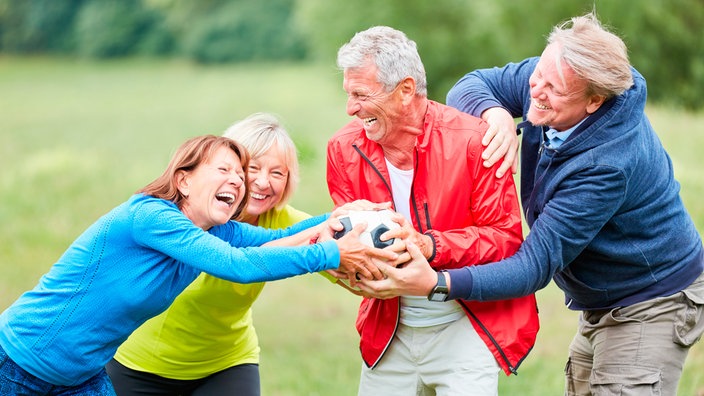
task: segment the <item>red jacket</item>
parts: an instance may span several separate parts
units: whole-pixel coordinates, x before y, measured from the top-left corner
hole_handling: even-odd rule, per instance
[[[436,249],[429,263],[437,270],[455,268],[497,261],[514,254],[523,240],[519,204],[512,174],[499,179],[495,177],[496,168],[485,168],[482,164],[481,153],[483,149],[481,139],[489,125],[481,120],[439,103],[429,101],[423,134],[418,137],[414,151],[414,178],[411,190],[411,216],[415,229],[432,237]],[[340,130],[329,140],[327,150],[327,181],[330,194],[336,206],[359,198],[376,202],[393,202],[390,180],[381,146],[366,138],[361,121],[357,118]],[[540,325],[534,294],[521,298],[491,302],[482,302],[458,300],[475,329],[494,355],[506,374],[514,373],[533,346]],[[400,311],[399,298],[384,300],[364,298],[361,304],[356,325],[361,337],[360,348],[363,359],[369,368],[377,365],[393,338],[399,321]]]

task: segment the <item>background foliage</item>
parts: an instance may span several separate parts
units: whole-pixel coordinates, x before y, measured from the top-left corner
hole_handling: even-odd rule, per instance
[[[220,134],[228,125],[256,111],[278,113],[298,147],[301,161],[301,182],[291,204],[314,215],[327,211],[332,207],[325,180],[325,145],[328,138],[350,118],[345,114],[345,96],[340,88],[341,74],[331,65],[232,64],[211,66],[194,65],[183,61],[144,60],[78,61],[72,59],[0,57],[0,276],[0,312],[26,290],[31,289],[74,239],[94,221],[159,175],[177,146],[190,136],[208,133]],[[359,338],[354,328],[359,299],[313,274],[268,284],[254,306],[254,318],[262,348],[261,365],[263,396],[356,396],[361,361],[358,349]],[[519,376],[501,377],[500,395],[541,396],[561,395],[567,347],[576,327],[576,313],[565,308],[563,294],[552,285],[537,293],[542,326],[534,349],[519,369]],[[704,228],[704,176],[701,149],[704,145],[704,113],[692,113],[652,106],[646,110],[671,156],[683,199],[701,233]],[[691,349],[680,389],[679,396],[704,396],[704,345],[701,341]]]
[[[630,50],[632,62],[648,80],[651,100],[670,103],[690,109],[704,107],[704,46],[700,31],[704,23],[704,2],[696,0],[619,1],[611,0],[537,1],[496,0],[491,2],[459,0],[360,0],[343,2],[322,0],[74,0],[0,0],[0,52],[30,54],[46,53],[93,58],[108,58],[134,55],[183,58],[202,63],[245,62],[265,60],[314,61],[333,62],[337,49],[356,32],[378,24],[390,25],[405,32],[418,44],[428,75],[430,98],[444,102],[445,93],[458,78],[471,69],[500,65],[540,53],[551,27],[563,20],[595,9],[603,22],[624,38]]]
[[[650,97],[649,116],[672,158],[684,201],[701,233],[704,228],[704,184],[701,149],[704,145],[704,114],[669,107],[701,108],[704,97],[704,55],[700,31],[704,23],[704,4],[699,0],[596,0],[544,1],[398,0],[342,2],[317,0],[0,0],[0,259],[0,311],[31,287],[78,235],[96,219],[160,173],[176,146],[189,136],[223,131],[229,124],[258,110],[278,113],[298,146],[303,178],[292,204],[315,215],[331,208],[324,177],[326,139],[346,121],[340,75],[334,65],[336,50],[356,32],[381,23],[404,30],[417,43],[427,69],[431,97],[441,101],[450,85],[472,68],[493,66],[539,54],[552,25],[595,8],[603,21],[612,27],[628,44],[634,65],[649,79]],[[359,299],[311,275],[269,284],[253,311],[262,347],[262,386],[266,396],[355,395],[359,373],[358,337],[353,326]],[[575,327],[575,314],[563,306],[561,293],[552,284],[538,293],[542,325],[536,346],[515,377],[501,377],[501,395],[560,395],[566,350]],[[680,389],[679,396],[704,396],[704,351],[701,342],[691,350]]]
[[[174,151],[187,137],[208,133],[220,134],[228,125],[258,110],[277,113],[290,133],[301,155],[301,182],[291,204],[314,215],[327,211],[332,207],[325,180],[325,145],[328,138],[350,118],[344,113],[346,97],[340,88],[341,74],[329,65],[279,64],[236,64],[205,66],[173,61],[147,60],[78,61],[71,59],[0,57],[0,247],[0,312],[26,290],[30,290],[77,236],[102,215],[160,174]],[[254,319],[262,349],[261,362],[263,396],[356,396],[361,362],[358,346],[359,338],[354,327],[359,299],[315,274],[269,283],[254,307]],[[576,326],[576,313],[565,308],[563,294],[552,284],[537,293],[541,322],[537,343],[515,376],[500,376],[500,395],[541,396],[562,394],[562,376],[568,346]],[[704,184],[701,150],[704,145],[704,113],[692,113],[652,106],[646,109],[673,161],[675,175],[682,185],[681,196],[701,233],[704,228]],[[704,396],[704,343],[700,342],[690,351],[678,396]]]

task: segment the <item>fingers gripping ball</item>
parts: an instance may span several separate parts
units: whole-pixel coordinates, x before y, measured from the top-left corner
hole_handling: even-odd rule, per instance
[[[384,241],[380,240],[380,236],[391,229],[400,228],[399,224],[391,219],[392,210],[380,210],[378,211],[370,210],[368,211],[351,211],[346,215],[338,218],[344,227],[344,229],[335,233],[333,238],[338,239],[352,230],[355,225],[365,222],[367,223],[367,227],[360,236],[361,242],[371,247],[382,248],[392,245],[394,242],[394,238]]]

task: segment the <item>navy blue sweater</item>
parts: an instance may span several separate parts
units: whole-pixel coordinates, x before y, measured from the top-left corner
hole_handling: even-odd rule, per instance
[[[687,287],[704,269],[701,239],[679,196],[679,184],[674,177],[672,163],[645,114],[646,83],[643,77],[633,68],[634,85],[623,94],[604,103],[599,110],[587,118],[558,149],[544,147],[544,129],[524,121],[521,154],[521,200],[530,232],[516,255],[499,262],[451,271],[451,297],[484,301],[509,298],[532,293],[546,286],[552,277],[565,294],[566,304],[572,309],[600,309],[628,305],[656,297],[670,295]],[[499,68],[477,70],[466,75],[448,92],[447,104],[477,116],[490,107],[500,106],[525,121],[530,104],[529,79],[538,61],[537,57]]]

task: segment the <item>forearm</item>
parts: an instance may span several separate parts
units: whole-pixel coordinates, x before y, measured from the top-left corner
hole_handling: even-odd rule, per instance
[[[461,299],[479,301],[493,301],[521,297],[535,292],[546,286],[550,281],[554,272],[543,266],[535,258],[531,258],[529,253],[521,250],[513,256],[497,262],[483,265],[462,268],[447,271],[451,278],[449,293],[449,299]]]
[[[235,249],[239,251],[231,255],[227,263],[212,263],[203,269],[212,275],[238,283],[246,283],[271,281],[308,273],[318,272],[339,267],[340,257],[337,245],[333,242],[325,242],[314,245],[298,247],[262,247]]]
[[[477,74],[477,72],[473,72],[465,75],[449,91],[446,98],[446,103],[450,106],[477,117],[480,117],[485,110],[489,108],[501,106],[501,104],[490,91],[487,85]]]
[[[529,91],[530,87],[528,81],[537,64],[538,58],[534,56],[519,63],[510,63],[503,67],[499,67],[475,70],[461,78],[447,94],[447,104],[467,113],[480,117],[484,111],[492,107],[504,107],[514,118],[523,115],[523,105],[530,96]]]
[[[472,292],[472,275],[468,268],[460,268],[460,269],[447,270],[447,282],[449,291],[448,300],[461,299],[469,300]]]
[[[305,232],[309,232],[304,235],[309,235],[308,239],[310,240],[310,233],[311,229],[317,230],[317,226],[326,221],[330,216],[329,212],[322,215],[316,216],[299,222],[287,228],[288,236],[293,236],[300,233]]]
[[[293,235],[286,237],[278,239],[273,240],[264,244],[263,246],[304,246],[309,244],[316,239],[320,232],[321,228],[324,224],[321,224],[305,229]]]

